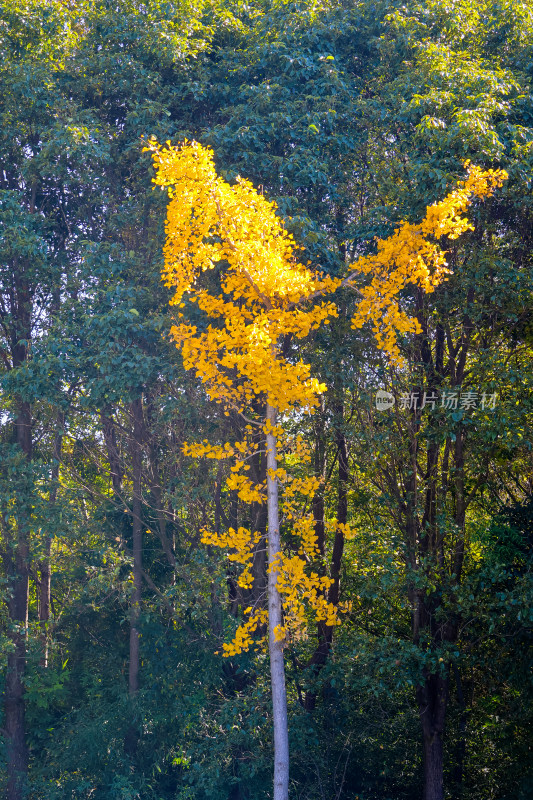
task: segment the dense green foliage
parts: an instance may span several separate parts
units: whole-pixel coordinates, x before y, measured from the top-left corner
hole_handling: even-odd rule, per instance
[[[219,530],[262,514],[221,489],[226,465],[185,458],[183,441],[238,439],[244,423],[208,401],[166,335],[171,323],[167,292],[160,283],[166,196],[153,190],[145,140],[195,138],[213,147],[219,169],[230,180],[240,173],[274,199],[309,262],[333,274],[405,218],[413,222],[462,175],[464,160],[509,172],[505,188],[473,210],[474,230],[449,245],[450,279],[432,295],[405,294],[401,301],[420,321],[424,333],[401,340],[407,368],[392,368],[375,347],[370,330],[351,330],[347,321],[352,298],[339,292],[340,318],[303,345],[287,342],[287,357],[304,356],[328,387],[321,410],[312,417],[286,419],[287,430],[303,434],[324,484],[313,506],[318,531],[325,531],[320,569],[340,579],[340,598],[353,606],[334,636],[323,630],[287,648],[291,754],[291,799],[312,800],[409,800],[423,796],[424,733],[419,719],[427,693],[441,680],[445,698],[444,783],[448,800],[530,800],[533,796],[532,743],[533,390],[533,10],[521,0],[396,2],[284,0],[254,4],[160,0],[4,0],[0,5],[0,606],[1,691],[10,696],[16,654],[24,653],[23,696],[29,767],[25,796],[41,800],[261,800],[270,796],[272,752],[267,659],[256,652],[225,660],[218,652],[238,623],[247,600],[234,582],[230,564],[199,542],[205,523]],[[478,392],[477,409],[428,407],[421,412],[399,408],[402,394]],[[142,529],[141,617],[132,623],[135,535]],[[130,626],[140,634],[139,689],[128,690]],[[340,514],[359,532],[348,542],[328,530],[327,521]],[[379,387],[396,394],[395,411],[378,412],[373,401]],[[2,720],[1,759],[10,759],[8,722]],[[481,408],[481,394],[497,395],[495,407]],[[29,586],[28,620],[22,608],[24,577]],[[192,305],[183,312],[195,323],[199,314]]]

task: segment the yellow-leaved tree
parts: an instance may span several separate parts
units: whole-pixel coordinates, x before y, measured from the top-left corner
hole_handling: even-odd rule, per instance
[[[503,171],[484,171],[468,165],[468,177],[441,201],[429,207],[421,224],[402,222],[390,237],[376,242],[375,254],[360,258],[341,279],[314,272],[297,260],[297,246],[276,214],[276,206],[240,177],[232,186],[216,174],[212,151],[195,142],[162,146],[153,141],[150,145],[156,170],[155,184],[169,189],[163,281],[175,291],[171,303],[178,308],[176,324],[170,329],[187,369],[194,370],[212,399],[246,417],[246,438],[220,448],[207,442],[185,445],[186,454],[233,461],[226,487],[247,502],[267,502],[268,607],[249,607],[232,643],[223,645],[226,656],[248,649],[257,630],[266,623],[270,661],[274,736],[274,800],[288,800],[289,766],[287,710],[283,648],[288,638],[305,635],[306,607],[312,609],[316,618],[334,626],[339,609],[325,600],[329,579],[314,573],[309,565],[317,553],[312,516],[299,514],[298,497],[311,497],[318,487],[318,480],[291,475],[279,465],[278,450],[283,443],[280,417],[296,410],[312,412],[326,387],[312,377],[309,365],[284,355],[283,344],[290,337],[303,339],[338,313],[333,295],[341,287],[352,287],[360,296],[351,325],[356,328],[370,320],[379,345],[397,364],[402,361],[396,333],[418,332],[418,323],[400,307],[400,291],[410,283],[430,293],[448,274],[445,257],[438,240],[456,238],[471,227],[464,213],[474,197],[485,198],[507,178]],[[222,534],[204,530],[202,541],[223,548],[230,559],[243,567],[238,581],[243,588],[252,584],[250,565],[262,534],[238,526]],[[254,483],[248,475],[254,425],[261,428],[266,449],[266,485]],[[280,535],[280,510],[300,545],[296,555],[284,555]],[[183,320],[184,295],[204,312],[206,323],[200,330]],[[210,293],[202,274],[220,267],[219,291]],[[305,457],[301,440],[294,449]],[[259,417],[250,410],[263,408]]]

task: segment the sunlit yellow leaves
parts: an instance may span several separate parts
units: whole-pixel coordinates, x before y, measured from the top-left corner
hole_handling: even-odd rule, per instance
[[[267,404],[281,414],[295,410],[312,412],[326,388],[311,375],[310,366],[294,357],[286,357],[283,344],[293,339],[303,339],[337,315],[336,303],[329,299],[341,286],[355,289],[360,296],[351,323],[355,329],[370,321],[378,344],[394,363],[402,363],[398,334],[419,332],[419,324],[400,305],[402,290],[410,284],[430,293],[450,274],[440,241],[454,239],[473,228],[464,213],[474,198],[486,198],[508,177],[502,170],[484,170],[468,165],[468,177],[441,201],[429,207],[420,225],[402,222],[389,238],[377,240],[375,254],[358,259],[345,280],[326,277],[297,262],[297,246],[276,213],[276,206],[240,177],[232,186],[217,175],[212,151],[192,141],[176,146],[151,143],[156,172],[155,185],[169,188],[163,281],[174,292],[172,304],[185,309],[186,301],[196,303],[203,322],[198,327],[179,321],[170,331],[182,354],[184,367],[195,372],[210,398],[242,414]],[[283,524],[291,529],[292,555],[279,554],[269,569],[275,571],[283,606],[283,624],[274,631],[278,640],[296,640],[305,636],[310,617],[335,627],[341,607],[327,601],[331,579],[312,571],[313,562],[322,557],[312,516],[301,511],[321,486],[318,478],[289,474],[293,466],[310,462],[310,453],[301,437],[284,443],[282,426],[267,421],[257,427],[285,447],[286,468],[271,469],[268,478],[278,483]],[[186,444],[183,449],[186,455],[221,460],[234,459],[224,487],[246,503],[265,503],[266,487],[247,476],[249,458],[257,444],[252,426],[247,425],[244,441],[232,445]],[[241,527],[217,534],[203,530],[202,542],[224,549],[229,560],[243,567],[236,581],[244,590],[252,587],[251,565],[262,535]],[[258,629],[267,619],[266,612],[248,609],[232,643],[224,646],[224,655],[231,656],[248,649]],[[348,540],[356,536],[355,528],[334,522]],[[223,266],[215,281],[207,281],[204,272]],[[370,276],[367,286],[360,286],[363,276]],[[207,290],[218,283],[217,293]]]
[[[286,455],[286,458],[291,462],[297,462],[309,464],[311,461],[311,446],[305,441],[301,435],[290,437],[286,437],[283,441],[283,450]]]
[[[298,554],[303,557],[307,556],[311,561],[320,555],[318,544],[318,538],[315,531],[315,521],[312,515],[307,515],[297,519],[293,526],[293,534],[300,539],[301,545]]]
[[[326,594],[333,581],[328,576],[320,576],[315,572],[308,572],[306,561],[298,555],[287,557],[279,553],[277,558],[269,568],[277,571],[277,581],[278,589],[282,597],[284,612],[284,621],[283,630],[279,634],[283,633],[283,638],[294,641],[304,638],[307,634],[308,608],[312,610],[314,619],[321,621],[331,627],[340,624],[336,606],[326,600]]]
[[[254,484],[248,477],[237,473],[233,473],[227,478],[226,485],[229,490],[233,490],[237,492],[239,498],[245,502],[249,503],[256,502],[261,502],[265,500],[264,488],[262,486]]]
[[[268,619],[268,613],[266,609],[259,609],[252,613],[250,608],[244,612],[249,614],[248,619],[238,627],[233,640],[230,644],[222,643],[224,657],[230,657],[249,650],[252,643],[261,644],[263,640],[255,638],[255,634],[259,626],[265,625]]]
[[[186,455],[194,457],[204,457],[210,459],[222,460],[233,457],[237,448],[240,443],[236,443],[235,449],[227,442],[223,446],[215,445],[211,445],[206,439],[201,443],[189,443],[185,442],[182,447],[182,452]]]
[[[338,313],[335,304],[327,299],[318,299],[306,308],[301,307],[302,301],[333,292],[341,281],[314,273],[295,259],[297,247],[276,213],[275,204],[268,201],[243,179],[231,186],[216,174],[211,150],[193,142],[178,147],[151,145],[156,171],[155,184],[168,188],[170,201],[167,209],[164,282],[175,291],[172,303],[181,307],[185,293],[212,322],[201,334],[194,326],[182,323],[173,326],[171,333],[182,352],[185,368],[195,370],[210,397],[242,412],[258,399],[267,399],[280,412],[295,408],[313,408],[325,387],[310,375],[310,366],[301,361],[289,362],[282,356],[280,344],[284,337],[304,338]],[[221,279],[222,295],[211,295],[201,284],[201,274],[221,262],[228,264]]]
[[[266,419],[263,427],[263,431],[265,435],[271,434],[277,439],[283,435],[284,431],[282,425],[276,425],[272,424],[271,420]]]
[[[360,258],[351,268],[354,272],[347,284],[358,273],[369,274],[373,277],[370,283],[360,291],[362,298],[356,308],[352,321],[352,327],[358,328],[368,321],[372,322],[373,331],[379,347],[387,353],[392,361],[400,365],[403,361],[397,342],[397,333],[420,333],[419,323],[401,309],[398,298],[402,289],[409,284],[417,285],[426,293],[432,292],[449,274],[444,252],[438,244],[430,241],[428,237],[438,240],[443,238],[454,239],[473,227],[464,214],[474,198],[486,198],[509,177],[504,170],[483,170],[467,163],[468,176],[443,200],[428,207],[423,221],[417,225],[404,222],[385,240],[377,239],[377,251],[375,255]]]
[[[157,174],[154,183],[168,187],[170,200],[167,213],[164,280],[176,291],[173,302],[179,303],[184,293],[194,288],[197,276],[203,270],[212,268],[219,261],[226,261],[231,266],[224,277],[223,290],[235,298],[268,307],[269,302],[285,309],[313,292],[330,289],[333,281],[326,277],[321,279],[295,260],[296,245],[275,213],[275,204],[265,199],[247,180],[239,179],[233,187],[217,175],[211,150],[196,143],[185,143],[179,147],[151,145]]]
[[[342,531],[344,538],[348,541],[356,538],[357,534],[357,530],[352,526],[348,524],[340,523],[335,521],[334,526]]]
[[[210,397],[242,410],[257,397],[268,393],[270,404],[283,412],[293,407],[315,408],[317,395],[326,389],[310,376],[309,366],[301,362],[289,363],[280,354],[279,341],[289,334],[301,339],[338,314],[334,303],[325,299],[342,285],[355,287],[357,274],[372,275],[369,285],[357,289],[361,296],[351,321],[355,329],[370,321],[379,346],[395,363],[402,363],[396,334],[419,332],[418,322],[400,307],[399,294],[410,283],[429,293],[450,274],[439,240],[456,238],[472,227],[464,213],[474,198],[487,198],[508,176],[503,170],[484,170],[466,163],[469,175],[441,201],[429,206],[421,224],[402,223],[389,238],[376,240],[376,254],[360,258],[351,267],[349,277],[345,281],[314,273],[296,260],[297,246],[276,214],[276,206],[241,178],[232,186],[217,175],[211,150],[194,142],[175,147],[150,144],[156,169],[155,184],[168,188],[170,200],[167,211],[164,282],[175,291],[172,303],[180,305],[185,292],[216,324],[199,336],[193,326],[182,324],[174,327],[171,334],[182,348],[185,367],[196,371]],[[223,261],[228,265],[221,280],[223,296],[212,296],[198,284],[201,273]],[[242,380],[238,385],[227,376],[234,369]],[[315,301],[312,305],[301,306],[309,298]]]
[[[241,526],[236,529],[230,528],[226,533],[218,533],[203,529],[201,539],[202,543],[215,546],[226,550],[226,556],[231,561],[247,565],[253,560],[253,549],[259,542],[261,538],[261,534],[257,531],[253,532],[246,528]]]

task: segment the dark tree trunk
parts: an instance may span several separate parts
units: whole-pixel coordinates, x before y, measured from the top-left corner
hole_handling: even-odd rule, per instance
[[[338,408],[338,419],[336,435],[336,440],[338,455],[338,487],[337,510],[337,522],[342,525],[347,524],[348,512],[348,496],[347,491],[349,476],[348,453],[346,439],[343,426],[344,409],[342,405]],[[345,539],[342,529],[337,527],[335,534],[331,564],[331,577],[333,581],[328,594],[328,601],[337,607],[340,597],[340,578]]]
[[[142,564],[142,525],[141,512],[142,502],[141,493],[143,416],[142,397],[133,401],[130,406],[133,423],[131,446],[132,477],[133,485],[132,512],[133,591],[130,602],[130,629],[128,686],[130,698],[134,701],[139,689],[140,655],[140,636],[139,627],[141,612],[142,588],[143,573]],[[124,743],[125,752],[133,758],[137,751],[139,732],[135,714],[126,733]]]
[[[12,635],[12,641],[15,649],[7,655],[7,671],[5,689],[5,723],[7,766],[7,800],[22,800],[26,783],[26,778],[28,766],[28,754],[25,739],[25,718],[23,681],[24,677],[26,657],[25,639],[23,633],[18,632]],[[16,595],[9,604],[9,611],[13,622],[16,618],[24,604],[24,587],[21,580],[19,586],[15,589]]]
[[[119,450],[117,445],[115,425],[110,415],[110,409],[100,410],[100,416],[104,438],[106,446],[112,483],[113,491],[117,499],[121,497],[122,481],[123,477]]]
[[[21,800],[24,794],[28,764],[28,755],[25,736],[24,678],[26,663],[26,635],[29,581],[27,533],[23,531],[19,533],[15,558],[11,564],[11,595],[8,606],[10,620],[16,627],[11,637],[13,649],[7,656],[7,670],[5,688],[5,719],[7,766],[7,800]]]
[[[467,727],[469,712],[466,703],[463,688],[463,683],[459,669],[457,664],[453,663],[453,672],[455,680],[457,695],[460,710],[459,729],[459,733],[453,761],[452,782],[452,795],[455,800],[461,800],[463,793],[463,783],[464,765],[466,753],[467,735]]]
[[[28,621],[29,589],[29,552],[31,504],[31,479],[27,476],[24,489],[16,499],[17,532],[14,539],[6,541],[6,551],[4,555],[7,576],[11,593],[8,603],[9,618],[12,628],[11,639],[13,650],[8,654],[4,699],[7,775],[6,800],[23,800],[27,783],[28,753],[25,736],[25,717],[24,678],[26,666],[26,641]],[[27,361],[29,344],[31,336],[31,293],[22,273],[14,273],[12,312],[14,323],[11,333],[12,366],[15,370]],[[32,457],[32,414],[30,404],[19,396],[16,400],[18,411],[14,424],[13,437],[25,457],[28,467]]]
[[[424,800],[443,800],[444,796],[443,783],[443,742],[442,735],[435,734],[430,737],[424,736]]]
[[[443,751],[444,729],[448,697],[448,678],[439,674],[426,674],[423,686],[418,687],[416,693],[423,736],[424,778],[424,800],[444,800],[443,771]]]
[[[314,427],[315,437],[314,470],[316,477],[324,481],[326,473],[326,444],[323,414],[324,410],[322,407],[322,413],[316,417],[316,422]],[[312,502],[314,526],[318,550],[323,559],[325,555],[325,515],[324,486],[321,486],[314,496]],[[312,667],[317,675],[326,662],[329,649],[326,626],[324,622],[317,622],[317,644],[308,665]],[[310,689],[305,692],[303,706],[308,712],[315,709],[317,695],[315,689]]]
[[[26,496],[16,499],[19,510],[17,522],[17,542],[7,543],[7,547],[12,551],[7,554],[6,563],[11,592],[8,604],[9,619],[14,628],[11,638],[13,650],[8,653],[4,703],[5,717],[7,776],[6,800],[22,800],[25,792],[28,764],[28,753],[25,737],[24,679],[26,664],[26,639],[28,619],[29,587],[29,522],[30,488],[28,485]],[[27,460],[31,461],[32,449],[31,424],[31,409],[28,403],[20,401],[18,414],[15,424],[15,432],[16,440]]]
[[[141,445],[142,423],[142,400],[139,398],[132,402],[131,407],[133,420],[132,457],[133,487],[132,514],[133,515],[132,528],[133,541],[132,545],[133,555],[133,580],[134,588],[131,599],[131,610],[129,680],[129,689],[130,695],[134,695],[139,689],[139,665],[140,661],[139,640],[139,632],[138,628],[141,611],[142,571],[142,538],[141,515],[141,478],[142,464]]]
[[[47,531],[45,541],[44,556],[39,565],[40,573],[39,598],[39,620],[41,631],[41,643],[42,647],[41,664],[45,669],[48,665],[48,626],[50,618],[51,572],[51,553],[52,537]],[[64,419],[64,415],[60,413],[57,420],[58,427],[54,441],[53,463],[51,473],[50,507],[54,508],[57,498],[57,487],[59,475]]]
[[[343,525],[347,524],[348,510],[348,498],[347,491],[349,472],[347,443],[344,431],[344,409],[343,404],[339,403],[336,408],[336,437],[338,468],[337,522]],[[333,580],[328,592],[327,601],[338,607],[340,596],[340,578],[345,540],[344,534],[341,528],[337,527],[335,532],[330,569],[330,575]],[[325,664],[333,641],[334,628],[321,621],[318,625],[318,644],[311,658],[310,663],[318,673]],[[325,551],[324,530],[324,502],[322,493],[316,495],[316,502],[314,506],[315,528],[320,551],[323,555]],[[322,448],[317,447],[317,453],[321,453],[321,460],[315,463],[316,473],[325,476],[325,441]],[[304,706],[309,711],[315,710],[316,702],[316,692],[312,690],[306,692]],[[320,474],[317,469],[322,469]]]

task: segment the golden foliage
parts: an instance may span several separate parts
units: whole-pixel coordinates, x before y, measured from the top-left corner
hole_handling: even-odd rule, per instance
[[[400,307],[399,294],[409,283],[431,293],[449,274],[441,239],[454,239],[472,227],[464,213],[474,198],[488,197],[508,177],[503,170],[482,170],[467,163],[468,177],[441,201],[429,206],[421,224],[402,222],[389,238],[376,240],[375,254],[358,258],[343,281],[314,272],[296,260],[297,245],[276,214],[276,207],[243,178],[230,185],[216,173],[212,151],[195,142],[162,146],[150,143],[156,170],[155,184],[169,190],[163,282],[175,292],[171,303],[178,308],[178,322],[170,330],[182,353],[185,368],[194,370],[211,398],[243,413],[259,401],[285,413],[293,409],[313,410],[326,387],[311,376],[310,367],[302,361],[290,362],[283,356],[281,344],[287,335],[301,339],[337,315],[336,305],[329,297],[342,286],[354,288],[360,296],[351,324],[357,329],[369,320],[379,346],[397,364],[402,362],[397,333],[419,332],[419,324]],[[269,475],[280,485],[282,521],[290,523],[297,551],[290,555],[279,554],[269,569],[276,569],[284,613],[284,626],[275,632],[279,640],[304,637],[309,613],[329,626],[337,625],[339,608],[326,601],[331,580],[312,571],[311,564],[320,555],[312,517],[301,512],[303,501],[310,499],[320,486],[317,477],[295,477],[280,467]],[[245,502],[265,502],[266,485],[257,485],[246,475],[252,444],[246,439],[233,445],[186,444],[183,449],[188,456],[234,460],[225,486]],[[202,542],[224,549],[228,559],[244,567],[237,581],[243,589],[252,586],[251,564],[262,534],[241,527],[218,534],[203,530]],[[248,608],[231,644],[222,646],[229,657],[249,648],[259,627],[267,621],[267,611]],[[184,299],[197,304],[208,324],[201,330],[183,321]],[[291,464],[309,463],[309,450],[299,436],[290,444]],[[204,288],[203,273],[225,264],[219,276],[220,292],[214,295]],[[282,427],[265,420],[262,430],[279,440],[284,436]],[[357,533],[348,525],[338,525],[348,539]],[[363,276],[371,276],[368,285],[359,287]]]
[[[157,175],[155,184],[168,188],[170,201],[167,210],[164,282],[175,291],[171,303],[180,306],[185,294],[213,321],[203,333],[184,323],[175,324],[171,332],[182,351],[185,367],[196,371],[211,398],[224,402],[242,411],[258,398],[268,397],[270,404],[282,412],[294,407],[314,407],[318,394],[326,388],[311,377],[309,366],[303,362],[289,363],[282,357],[278,344],[281,338],[290,334],[302,339],[337,313],[334,302],[323,300],[304,310],[299,305],[313,295],[329,293],[339,285],[338,281],[312,272],[295,259],[296,245],[275,212],[275,204],[266,200],[248,181],[240,179],[232,186],[216,174],[211,151],[194,142],[177,147],[152,145]],[[205,270],[212,269],[221,262],[228,264],[221,279],[222,294],[215,296],[199,286],[198,279]]]
[[[411,284],[418,286],[426,293],[430,293],[450,274],[445,257],[445,253],[437,243],[441,238],[455,239],[468,230],[474,230],[472,225],[464,214],[474,198],[484,198],[490,196],[496,187],[501,186],[508,174],[503,170],[482,170],[466,162],[468,173],[467,179],[463,181],[441,201],[428,207],[424,218],[419,225],[403,222],[389,238],[377,240],[377,254],[360,258],[351,268],[355,272],[343,283],[350,286],[358,273],[372,275],[371,282],[360,291],[362,298],[357,307],[352,320],[352,327],[359,328],[370,319],[378,346],[387,353],[392,361],[401,364],[403,360],[397,342],[397,332],[421,333],[419,323],[400,308],[399,296],[402,289]],[[432,237],[436,242],[432,242],[428,237]]]

